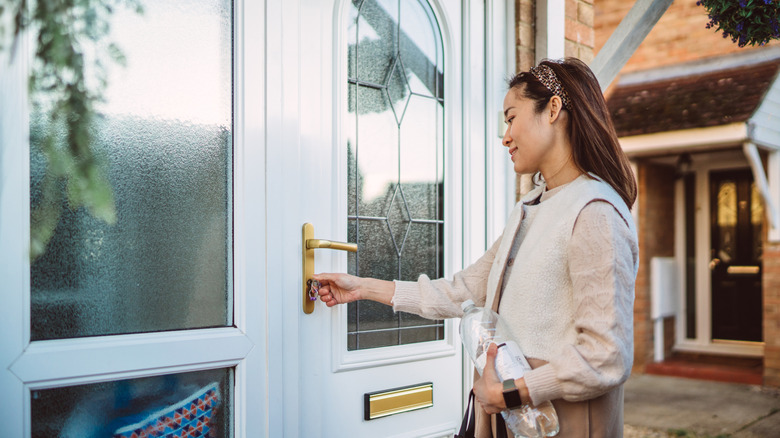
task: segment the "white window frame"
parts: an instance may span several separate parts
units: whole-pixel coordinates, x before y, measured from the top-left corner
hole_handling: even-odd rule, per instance
[[[0,65],[0,107],[18,109],[0,114],[1,171],[0,204],[0,276],[3,280],[3,301],[0,307],[0,391],[11,406],[4,406],[4,432],[12,436],[29,437],[31,433],[31,391],[75,385],[235,366],[235,386],[233,390],[233,428],[235,436],[242,437],[268,431],[267,366],[265,351],[267,342],[266,323],[268,312],[265,298],[266,276],[265,265],[265,172],[249,172],[244,169],[265,169],[264,104],[265,65],[264,61],[265,7],[262,3],[238,0],[234,4],[234,83],[233,221],[233,301],[234,327],[40,341],[30,342],[30,296],[29,229],[29,160],[27,90],[28,61],[22,54],[30,53],[31,38],[21,38],[14,63]]]

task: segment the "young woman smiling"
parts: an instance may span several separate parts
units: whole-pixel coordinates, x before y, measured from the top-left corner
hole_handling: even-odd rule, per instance
[[[320,299],[329,306],[367,298],[393,306],[394,310],[410,312],[433,319],[462,316],[460,303],[468,299],[497,311],[507,320],[515,339],[533,367],[524,377],[508,383],[509,391],[518,391],[522,403],[537,404],[550,399],[559,415],[560,437],[621,437],[623,432],[623,386],[633,364],[633,308],[635,279],[638,266],[637,237],[630,209],[636,198],[636,184],[628,160],[619,145],[599,84],[587,64],[569,57],[561,62],[545,60],[528,72],[519,73],[510,81],[503,108],[508,126],[503,141],[517,174],[534,174],[539,186],[523,197],[510,216],[501,238],[476,262],[450,279],[431,279],[422,274],[416,282],[386,281],[340,274],[321,274],[314,277],[321,282]],[[507,408],[504,386],[493,370],[496,348],[490,347],[483,377],[475,380],[474,391],[478,403],[477,438],[497,436],[502,423],[495,414]]]

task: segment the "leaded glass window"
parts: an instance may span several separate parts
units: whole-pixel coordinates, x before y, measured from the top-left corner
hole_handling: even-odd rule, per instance
[[[444,245],[442,240],[444,223],[444,95],[443,42],[435,15],[427,1],[409,0],[352,0],[348,25],[348,75],[347,112],[344,116],[348,162],[348,240],[358,244],[358,253],[349,255],[349,272],[355,275],[385,279],[415,280],[423,273],[434,279],[442,276]],[[364,301],[348,304],[348,349],[353,350],[405,344],[442,339],[444,335],[443,321],[432,321],[402,312],[395,314],[390,307],[373,302]]]

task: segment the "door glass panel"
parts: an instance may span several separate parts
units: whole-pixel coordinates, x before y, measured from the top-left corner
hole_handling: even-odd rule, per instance
[[[110,226],[91,217],[83,208],[73,211],[63,201],[58,225],[45,253],[31,266],[31,339],[38,340],[232,325],[231,260],[232,67],[232,3],[228,0],[201,0],[189,2],[163,0],[145,3],[143,15],[117,8],[112,16],[110,39],[125,51],[128,66],[110,68],[105,102],[98,109],[105,115],[94,124],[95,148],[114,192],[118,223]],[[31,114],[31,206],[33,210],[41,201],[45,158],[41,151],[42,138],[57,127],[50,126],[41,112]],[[56,139],[57,147],[64,147],[64,132]]]
[[[760,263],[762,259],[763,248],[762,248],[764,236],[763,235],[764,207],[759,190],[755,182],[751,182],[751,216],[752,238],[751,254],[753,259]]]
[[[736,236],[737,214],[737,198],[736,183],[732,181],[724,181],[719,184],[717,195],[717,222],[719,235],[718,237],[719,247],[716,256],[724,262],[729,263],[736,257]]]
[[[348,31],[348,73],[347,114],[343,115],[348,161],[348,233],[350,240],[358,243],[358,253],[349,255],[349,272],[356,275],[387,279],[415,280],[423,273],[434,279],[442,276],[444,250],[441,237],[444,223],[443,161],[444,153],[443,47],[440,29],[428,2],[415,0],[354,0],[350,5]],[[390,307],[368,302],[348,304],[348,349],[353,350],[436,340],[444,337],[443,321],[432,321],[402,313],[394,313]]]
[[[165,437],[181,436],[202,437],[232,437],[234,369],[228,368],[125,380],[34,391],[31,392],[32,438],[102,438],[107,437],[122,438],[134,436]]]

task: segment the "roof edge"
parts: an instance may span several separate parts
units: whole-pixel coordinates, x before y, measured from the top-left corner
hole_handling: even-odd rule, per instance
[[[762,63],[780,59],[780,46],[777,46],[714,57],[678,64],[669,65],[657,68],[626,73],[621,76],[613,85],[624,86],[653,82],[700,74],[704,74]]]
[[[623,137],[619,138],[619,142],[625,153],[630,157],[673,154],[683,152],[690,152],[696,150],[710,150],[738,146],[749,140],[748,133],[748,126],[746,122],[739,122],[730,124],[711,127],[669,131]]]

